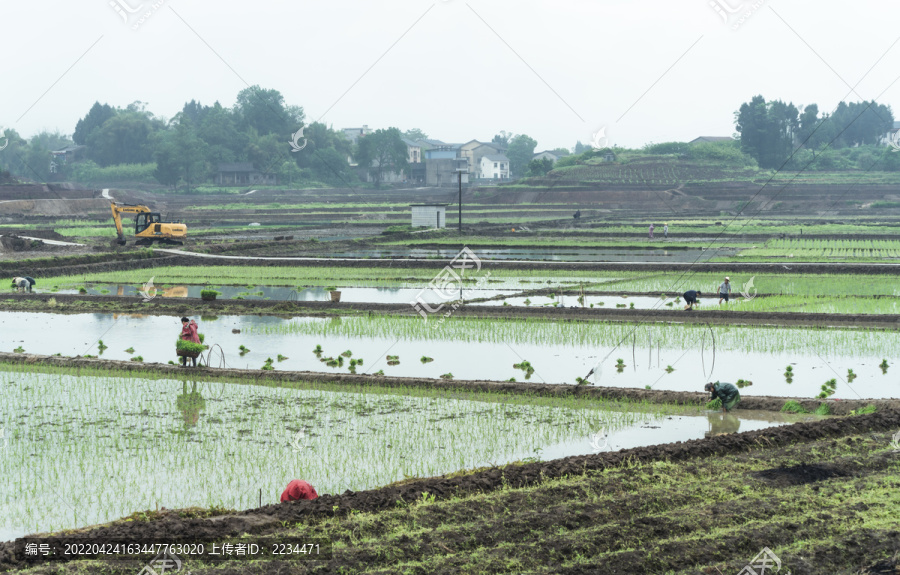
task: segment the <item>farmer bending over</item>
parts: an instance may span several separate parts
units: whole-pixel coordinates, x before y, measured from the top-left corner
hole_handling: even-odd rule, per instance
[[[198,334],[198,325],[194,320],[190,320],[186,317],[181,317],[182,327],[182,331],[180,336],[182,340],[199,344],[200,340]],[[187,367],[187,357],[182,355],[182,366]],[[196,367],[196,358],[192,358],[192,367]]]
[[[15,277],[12,281],[12,287],[16,289],[19,292],[25,291],[32,292],[32,283],[29,278],[21,277]]]
[[[318,494],[312,485],[305,481],[295,479],[290,481],[287,487],[282,494],[280,500],[282,502],[301,500],[312,500],[317,498]]]
[[[683,297],[686,304],[685,310],[692,310],[694,305],[700,305],[696,298],[703,293],[697,290],[689,290],[684,293]]]
[[[723,412],[731,411],[741,400],[738,388],[731,383],[711,382],[705,385],[705,390],[711,392],[710,401],[717,399],[721,401]]]

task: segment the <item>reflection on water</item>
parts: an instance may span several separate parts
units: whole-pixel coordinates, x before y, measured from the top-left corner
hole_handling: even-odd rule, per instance
[[[730,413],[711,413],[707,416],[709,423],[709,429],[703,436],[709,437],[734,433],[738,432],[740,427],[741,421],[734,415]]]
[[[197,381],[191,382],[191,389],[190,394],[187,389],[188,385],[187,380],[181,383],[183,387],[182,394],[177,397],[176,405],[179,411],[181,411],[183,420],[183,427],[185,431],[197,425],[201,410],[205,409],[206,403],[200,392],[197,391]]]

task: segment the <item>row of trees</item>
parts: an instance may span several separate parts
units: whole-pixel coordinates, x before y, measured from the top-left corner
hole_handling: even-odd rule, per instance
[[[794,151],[800,148],[810,151],[813,158],[825,148],[836,149],[869,145],[878,145],[893,126],[894,119],[890,107],[874,102],[841,102],[832,114],[820,113],[817,104],[806,105],[802,111],[792,103],[785,103],[780,100],[766,101],[763,96],[757,95],[749,102],[743,103],[735,115],[736,130],[740,135],[741,150],[755,159],[761,168],[778,168],[788,161]]]

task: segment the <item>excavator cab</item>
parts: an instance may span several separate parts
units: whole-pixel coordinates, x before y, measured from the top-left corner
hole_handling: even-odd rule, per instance
[[[135,234],[138,235],[152,225],[161,223],[161,217],[159,213],[141,213],[136,216],[135,221]],[[152,231],[158,232],[161,231],[157,229]]]

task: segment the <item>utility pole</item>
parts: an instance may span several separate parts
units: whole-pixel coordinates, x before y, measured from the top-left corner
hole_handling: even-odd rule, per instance
[[[462,185],[465,175],[465,182],[468,183],[468,168],[461,168],[457,167],[456,171],[458,175],[459,194],[458,201],[459,210],[458,223],[458,230],[461,234],[462,230]]]

